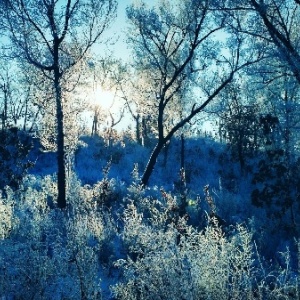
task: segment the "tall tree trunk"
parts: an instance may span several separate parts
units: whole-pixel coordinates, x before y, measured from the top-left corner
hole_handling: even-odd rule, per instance
[[[182,132],[181,137],[181,169],[185,169],[185,142],[184,135]]]
[[[137,116],[134,118],[136,123],[136,140],[138,144],[143,146],[143,139],[141,135],[140,120],[140,116],[138,113]]]
[[[149,125],[147,123],[148,118],[149,120],[149,116],[143,116],[142,119],[142,142],[143,146],[148,147],[151,145],[150,140],[149,134],[150,130],[149,129]]]
[[[92,127],[92,136],[94,136],[98,134],[97,130],[98,128],[98,114],[95,110],[94,115]]]
[[[24,117],[23,130],[26,131],[27,125],[28,111],[28,99],[26,99],[25,108]]]
[[[245,175],[245,163],[243,149],[242,141],[239,140],[238,143],[238,158],[240,166],[241,174],[244,175]]]
[[[63,120],[62,97],[60,81],[60,75],[59,70],[57,67],[54,72],[55,77],[54,82],[56,98],[56,110],[57,132],[57,155],[58,171],[57,178],[58,192],[58,196],[57,203],[58,207],[62,209],[66,207],[66,181],[65,158],[64,140],[64,136],[63,127],[64,129]]]
[[[163,166],[165,169],[167,164],[169,153],[169,151],[171,140],[165,144],[164,147],[164,155]]]
[[[5,83],[3,87],[4,95],[4,107],[2,115],[2,130],[6,129],[7,125],[7,119],[8,103],[8,90],[6,85]]]
[[[184,133],[181,133],[181,148],[180,155],[181,153],[180,166],[181,164],[180,173],[180,190],[179,188],[180,194],[181,202],[179,206],[179,216],[182,217],[187,213],[186,209],[187,203],[187,188],[186,179],[185,160],[185,142]]]

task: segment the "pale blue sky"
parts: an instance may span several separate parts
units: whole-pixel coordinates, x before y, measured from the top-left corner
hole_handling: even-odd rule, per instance
[[[119,58],[126,59],[130,57],[130,51],[126,46],[126,29],[128,25],[127,26],[126,19],[126,7],[133,3],[135,1],[133,0],[118,0],[118,8],[117,17],[111,26],[111,28],[104,33],[106,34],[102,37],[109,37],[113,40],[111,41],[116,41],[117,38],[117,40],[116,44],[114,46],[110,45],[106,46],[111,50],[112,50],[115,56]],[[149,6],[153,5],[158,1],[154,0],[144,0],[144,2],[148,3]]]
[[[119,37],[116,47],[114,47],[115,53],[115,55],[121,58],[126,58],[129,56],[128,52],[130,52],[126,49],[125,38],[126,40],[125,31],[127,26],[126,21],[126,7],[132,3],[132,0],[118,0],[118,12],[117,17],[111,29],[115,35],[116,36],[120,35],[119,36]]]

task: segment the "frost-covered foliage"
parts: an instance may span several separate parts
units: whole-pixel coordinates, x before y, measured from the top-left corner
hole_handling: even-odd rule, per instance
[[[199,136],[195,138],[186,138],[185,145],[185,183],[182,189],[180,178],[181,166],[181,157],[180,153],[181,145],[180,139],[172,139],[167,149],[163,150],[154,170],[149,185],[143,192],[157,199],[161,194],[160,189],[170,192],[179,199],[184,195],[189,210],[193,207],[198,208],[192,212],[190,224],[197,226],[203,223],[204,217],[204,212],[210,209],[203,194],[203,187],[209,184],[217,209],[217,215],[230,224],[240,223],[254,217],[255,221],[254,229],[257,238],[261,240],[264,246],[259,249],[270,258],[278,251],[282,251],[280,245],[286,243],[286,232],[274,228],[283,228],[281,219],[269,218],[265,208],[256,208],[251,201],[251,193],[255,187],[251,183],[253,179],[253,173],[241,174],[239,164],[232,160],[226,146],[206,137]],[[124,138],[108,147],[102,137],[81,137],[82,143],[76,154],[74,169],[78,177],[98,202],[109,207],[120,207],[124,195],[130,194],[130,199],[135,199],[140,190],[139,181],[150,153],[148,149],[130,140]],[[30,171],[36,174],[52,174],[55,170],[55,155],[51,153],[43,153],[38,156],[36,167]],[[284,192],[288,188],[293,193],[297,193],[297,185],[288,183],[280,191]],[[257,156],[251,163],[254,171],[258,172],[257,165],[261,156]],[[137,168],[135,184],[132,184],[131,171]],[[295,204],[295,224],[299,223]],[[109,173],[104,172],[109,163]],[[296,175],[291,173],[292,178],[297,179]],[[275,185],[275,189],[280,189],[279,185]],[[267,238],[271,235],[275,238]],[[263,184],[259,183],[262,189]],[[289,213],[285,216],[289,218]]]
[[[69,195],[78,199],[72,199],[73,207],[64,212],[54,209],[50,209],[48,204],[51,198],[56,200],[57,190],[52,177],[47,177],[41,180],[30,177],[18,191],[14,192],[8,188],[6,192],[6,198],[0,200],[0,212],[5,218],[1,218],[0,237],[0,296],[17,299],[101,299],[101,279],[98,275],[99,269],[98,258],[103,239],[103,215],[95,209],[89,199],[84,199],[80,196],[85,194],[85,188],[78,185],[73,185],[74,193]],[[75,204],[83,202],[80,206]]]
[[[149,150],[131,141],[123,141],[118,140],[112,145],[107,145],[104,138],[97,136],[91,137],[85,136],[81,138],[82,144],[77,151],[75,168],[79,178],[83,183],[92,184],[96,183],[104,177],[103,170],[110,161],[109,177],[123,181],[130,185],[130,172],[134,167],[134,163],[138,163],[142,169],[146,163],[145,159],[149,154]]]
[[[151,184],[146,188],[140,184],[140,172],[149,150],[133,143],[117,143],[108,149],[99,137],[94,140],[86,138],[87,145],[79,149],[75,160],[77,164],[74,169],[82,180],[73,172],[68,173],[67,190],[67,208],[61,211],[56,208],[57,194],[56,175],[43,175],[52,172],[50,168],[40,173],[44,176],[37,175],[40,167],[34,169],[35,175],[26,176],[17,190],[7,187],[3,191],[0,200],[0,298],[11,299],[221,299],[299,299],[299,240],[288,239],[282,234],[274,236],[274,230],[277,220],[268,220],[264,211],[251,205],[249,182],[244,178],[239,178],[237,165],[225,159],[224,149],[212,140],[192,139],[186,141],[185,169],[180,169],[179,144],[176,139],[172,140],[168,150],[168,160],[164,161],[164,154],[159,158]],[[51,165],[52,154],[45,153],[39,159]],[[233,177],[226,177],[232,171]]]
[[[292,254],[288,248],[281,252],[282,266],[267,264],[259,254],[249,225],[245,223],[224,227],[220,226],[216,217],[204,213],[197,216],[206,216],[204,227],[190,224],[190,216],[199,210],[198,203],[188,200],[185,214],[179,209],[180,199],[165,191],[156,189],[142,190],[137,182],[138,170],[133,170],[134,183],[127,190],[109,183],[111,194],[101,199],[102,182],[91,185],[81,185],[74,174],[68,179],[68,208],[62,211],[55,208],[57,190],[54,176],[41,177],[27,176],[18,190],[14,191],[7,187],[0,200],[0,296],[6,299],[230,299],[299,299],[299,284],[297,280],[297,270],[292,270]],[[219,211],[214,205],[214,213]]]
[[[116,299],[255,299],[295,299],[299,296],[297,282],[290,272],[289,267],[289,252],[285,253],[286,257],[286,269],[268,273],[261,262],[259,254],[255,250],[251,232],[243,225],[232,226],[230,234],[226,235],[215,218],[209,218],[205,230],[198,230],[188,225],[185,218],[172,218],[173,213],[171,207],[165,207],[161,202],[143,198],[141,202],[144,209],[147,205],[148,210],[139,211],[139,206],[130,203],[124,213],[124,230],[122,234],[122,239],[128,250],[128,255],[126,259],[119,259],[116,264],[122,271],[123,276],[120,282],[112,288]]]

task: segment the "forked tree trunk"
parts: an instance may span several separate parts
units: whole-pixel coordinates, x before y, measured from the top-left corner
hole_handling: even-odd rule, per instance
[[[94,136],[98,134],[97,129],[98,131],[98,115],[97,111],[95,111],[93,120],[92,129],[92,136]]]
[[[162,99],[159,105],[159,112],[157,121],[158,127],[158,142],[154,148],[149,160],[142,177],[141,182],[142,186],[146,186],[152,173],[158,157],[162,149],[167,142],[169,142],[175,133],[186,124],[196,115],[204,109],[232,80],[235,71],[232,71],[228,77],[199,107],[195,108],[195,104],[192,109],[192,110],[188,116],[184,118],[180,121],[164,136],[163,117],[165,106],[163,101],[164,97],[163,96],[159,97]],[[183,148],[182,155],[184,156],[184,138],[183,141]],[[182,162],[183,164],[184,158]]]

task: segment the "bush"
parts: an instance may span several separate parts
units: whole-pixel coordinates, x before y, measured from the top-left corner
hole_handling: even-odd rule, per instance
[[[109,285],[115,299],[138,299],[142,300],[155,299],[250,299],[299,299],[298,270],[292,270],[292,254],[288,248],[280,253],[280,266],[268,264],[260,257],[252,234],[245,225],[230,226],[225,233],[215,217],[207,217],[206,227],[201,230],[197,227],[189,225],[185,215],[179,214],[177,199],[158,189],[141,190],[138,184],[138,173],[136,168],[133,175],[136,180],[127,192],[120,190],[115,196],[117,201],[108,207],[103,201],[100,206],[97,196],[98,186],[82,186],[75,176],[71,176],[68,181],[68,207],[63,211],[49,208],[49,199],[56,199],[57,193],[55,178],[48,176],[42,179],[27,175],[17,192],[6,187],[5,198],[0,196],[0,299],[86,299],[91,300],[112,299],[108,289]],[[300,242],[298,242],[298,254],[300,259]]]
[[[27,172],[28,168],[34,165],[28,161],[27,157],[32,147],[32,140],[30,136],[25,132],[21,131],[16,128],[10,128],[9,130],[0,130],[0,138],[1,142],[0,147],[0,175],[1,179],[0,184],[0,189],[2,189],[7,185],[14,189],[17,189],[22,179]]]
[[[72,187],[78,192],[71,195],[79,199],[72,199],[72,206],[69,211],[62,211],[55,209],[49,209],[47,203],[49,194],[55,197],[56,191],[54,182],[49,176],[37,183],[32,177],[27,179],[24,185],[17,192],[7,188],[6,199],[0,201],[0,212],[10,212],[4,220],[6,225],[0,228],[0,297],[16,299],[101,299],[101,280],[99,276],[99,270],[98,257],[102,242],[103,223],[101,214],[91,205],[89,199],[80,199],[80,195],[86,193],[80,193],[79,189],[83,189],[78,183]],[[84,203],[79,209],[77,203]]]
[[[150,216],[145,217],[133,203],[129,204],[124,215],[124,231],[122,235],[123,241],[127,247],[128,255],[127,259],[121,259],[116,262],[122,273],[122,277],[119,283],[111,288],[116,299],[139,299],[143,300],[162,299],[278,299],[297,299],[299,294],[290,272],[288,263],[285,270],[278,270],[268,274],[265,270],[255,249],[251,234],[243,225],[237,225],[232,228],[230,237],[226,237],[215,218],[209,219],[205,230],[200,231],[188,225],[183,217],[174,222],[169,222],[170,209],[161,207],[159,210],[160,203],[143,199],[143,205],[148,202],[148,209]],[[283,271],[285,276],[282,281]]]

